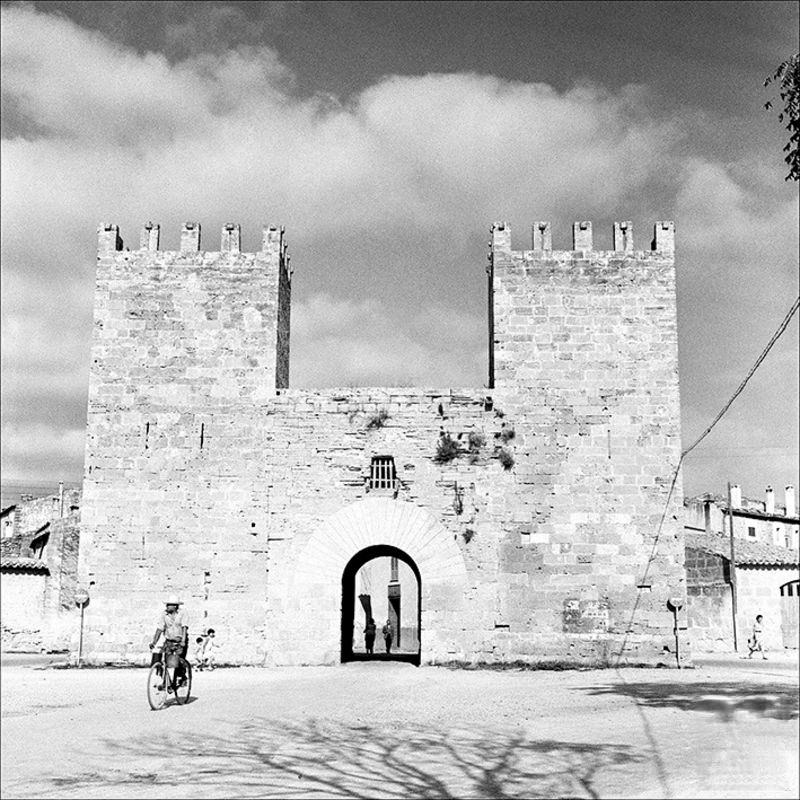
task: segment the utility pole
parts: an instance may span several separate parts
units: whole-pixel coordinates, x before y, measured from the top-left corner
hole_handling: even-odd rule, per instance
[[[82,667],[83,644],[84,624],[84,615],[85,609],[90,599],[88,591],[80,587],[75,593],[75,603],[80,609],[81,616],[80,623],[80,631],[79,646],[77,664],[78,668]]]
[[[738,652],[737,621],[737,592],[734,529],[733,505],[732,500],[731,483],[728,481],[727,488],[728,512],[728,520],[730,540],[730,567],[731,589],[732,611],[732,625],[734,650]]]
[[[494,389],[494,254],[492,242],[490,244],[490,252],[488,258],[489,263],[486,268],[488,279],[488,289],[487,293],[488,301],[488,367],[489,371],[487,388]]]

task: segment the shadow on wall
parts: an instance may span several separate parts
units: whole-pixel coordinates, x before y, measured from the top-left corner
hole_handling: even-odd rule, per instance
[[[108,746],[117,757],[116,763],[136,764],[137,772],[93,773],[51,779],[55,788],[72,796],[89,796],[100,787],[116,796],[132,796],[143,789],[142,783],[185,791],[188,786],[200,797],[222,792],[226,797],[425,798],[447,798],[471,796],[499,798],[599,797],[594,783],[600,772],[648,759],[627,745],[604,745],[528,739],[523,733],[486,735],[486,731],[438,731],[419,726],[349,726],[330,721],[283,722],[260,719],[250,721],[225,736],[211,737],[189,731],[139,738],[124,744],[109,741]],[[116,794],[126,788],[131,794]]]
[[[634,683],[614,684],[579,690],[594,695],[612,694],[630,697],[643,707],[664,708],[674,708],[684,711],[714,713],[721,721],[730,722],[737,711],[747,712],[766,718],[784,720],[795,720],[799,715],[800,693],[796,687],[780,683],[750,685],[738,682],[720,683],[714,682],[688,685],[677,683]]]

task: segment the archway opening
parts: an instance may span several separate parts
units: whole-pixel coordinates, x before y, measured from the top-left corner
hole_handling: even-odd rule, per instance
[[[365,660],[405,661],[419,666],[421,649],[421,577],[418,567],[410,557],[400,549],[387,545],[376,545],[360,550],[347,564],[342,575],[341,634],[341,662]],[[370,653],[367,632],[369,619],[374,619],[375,639]],[[388,620],[393,636],[388,650],[382,629]]]

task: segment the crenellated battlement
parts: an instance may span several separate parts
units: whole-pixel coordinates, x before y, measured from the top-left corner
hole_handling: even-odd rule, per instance
[[[686,641],[667,602],[685,602],[680,481],[672,481],[681,453],[673,222],[657,222],[651,250],[636,251],[631,221],[617,221],[613,228],[613,250],[595,251],[591,220],[573,224],[571,250],[553,250],[554,228],[546,221],[532,223],[532,250],[513,251],[508,223],[493,225],[487,284],[489,380],[479,387],[342,387],[289,389],[291,282],[283,227],[265,226],[257,252],[242,252],[241,227],[232,222],[213,232],[213,252],[202,251],[201,224],[189,221],[173,233],[174,250],[161,250],[161,226],[149,221],[126,251],[117,225],[99,227],[78,579],[93,595],[82,642],[89,663],[141,661],[141,612],[158,608],[165,594],[179,592],[191,611],[220,631],[220,658],[230,664],[321,664],[347,660],[361,637],[360,613],[374,613],[387,594],[375,571],[359,601],[353,565],[378,553],[403,555],[417,567],[415,588],[398,577],[389,591],[406,652],[419,645],[418,662],[686,665]],[[568,226],[555,233],[567,247]]]
[[[160,242],[161,226],[152,222],[146,222],[140,230],[138,251],[159,252],[196,253],[203,252],[225,254],[231,255],[241,253],[241,225],[234,223],[226,223],[221,230],[220,247],[218,251],[201,251],[201,224],[196,222],[186,222],[181,226],[179,251],[160,251]],[[283,226],[265,225],[262,232],[260,254],[278,255],[282,265],[288,269],[290,258],[287,252],[288,247]],[[98,257],[126,250],[117,225],[106,223],[98,226]]]
[[[290,334],[291,274],[284,227],[264,225],[258,252],[241,252],[241,225],[229,222],[221,227],[218,250],[202,250],[201,223],[190,221],[181,225],[178,249],[160,249],[162,227],[150,220],[139,229],[138,247],[125,248],[118,224],[99,225],[95,297],[96,321],[94,347],[97,367],[90,386],[90,396],[98,401],[113,390],[109,387],[121,366],[134,371],[141,384],[129,396],[137,404],[204,411],[222,404],[244,402],[243,398],[272,397],[276,389],[288,387]],[[210,357],[209,350],[212,338],[219,349]]]
[[[655,253],[667,256],[673,256],[675,247],[675,225],[673,221],[659,221],[655,223],[649,250],[634,250],[633,222],[629,221],[613,222],[613,249],[609,251],[596,251],[593,246],[593,226],[591,221],[575,221],[572,227],[572,249],[554,250],[552,242],[552,227],[550,221],[537,221],[532,224],[531,233],[532,251],[512,251],[510,225],[506,222],[497,222],[492,226],[490,247],[492,255],[504,253],[519,252],[536,255],[547,254],[547,257],[560,258],[581,254],[594,253],[600,256],[613,257],[621,254],[633,256],[638,254]]]
[[[613,222],[611,250],[595,250],[591,220],[573,222],[571,250],[553,249],[552,225],[546,220],[532,223],[532,250],[513,250],[509,223],[497,222],[492,226],[489,259],[489,387],[514,387],[530,393],[544,381],[587,392],[592,387],[586,376],[601,376],[597,388],[627,384],[640,391],[642,376],[649,381],[660,368],[657,379],[670,388],[677,373],[677,348],[675,310],[675,227],[672,221],[656,222],[649,250],[636,249],[632,221]],[[656,365],[650,373],[640,367],[646,360]]]

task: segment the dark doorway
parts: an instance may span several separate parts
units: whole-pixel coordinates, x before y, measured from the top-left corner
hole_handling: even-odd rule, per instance
[[[784,648],[797,649],[800,638],[800,581],[796,580],[788,582],[780,587],[781,605],[781,624]]]
[[[381,660],[404,661],[419,665],[421,648],[421,580],[418,568],[410,557],[397,548],[386,545],[377,545],[365,549],[356,554],[347,564],[342,576],[341,641],[341,662],[365,660]],[[374,614],[381,616],[384,609],[394,628],[395,636],[391,652],[386,654],[381,629],[387,618],[375,618],[377,633],[373,655],[365,652],[362,633],[367,619]],[[360,569],[377,559],[386,559],[388,565],[386,580],[379,580],[369,592],[356,584]],[[403,604],[401,608],[401,583],[405,574],[405,584],[403,590]],[[398,561],[409,569],[398,568]]]

